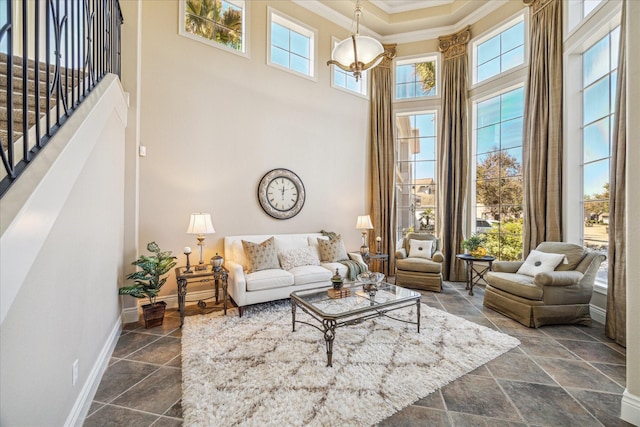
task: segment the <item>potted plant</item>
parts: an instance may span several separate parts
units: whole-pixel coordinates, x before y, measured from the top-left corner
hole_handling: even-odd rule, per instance
[[[171,255],[171,251],[162,252],[156,242],[152,242],[147,245],[147,250],[154,254],[150,256],[141,255],[136,261],[131,263],[141,269],[127,276],[127,279],[134,280],[134,285],[121,287],[119,290],[119,295],[128,295],[138,298],[149,298],[150,304],[142,305],[145,322],[145,327],[149,328],[162,325],[166,306],[166,301],[156,302],[156,299],[161,288],[165,283],[168,277],[161,277],[170,271],[176,264],[175,257]]]
[[[479,234],[474,234],[462,242],[462,248],[468,251],[468,253],[477,258],[485,256],[487,252],[483,245],[486,241],[486,239],[483,235]]]

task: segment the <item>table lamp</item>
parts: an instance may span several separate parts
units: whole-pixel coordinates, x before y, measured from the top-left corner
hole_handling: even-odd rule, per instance
[[[366,242],[367,232],[368,229],[372,229],[374,228],[372,224],[371,219],[369,215],[362,215],[357,218],[356,228],[362,230],[362,245],[360,251],[363,256],[369,253],[369,249]]]
[[[210,213],[191,213],[190,222],[187,230],[187,234],[196,234],[198,242],[200,259],[199,260],[199,266],[196,267],[196,270],[201,270],[205,268],[203,258],[204,234],[212,234],[216,232],[212,224]]]

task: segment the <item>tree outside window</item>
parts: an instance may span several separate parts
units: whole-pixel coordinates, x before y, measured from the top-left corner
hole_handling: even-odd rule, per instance
[[[229,2],[222,0],[187,0],[185,4],[185,30],[190,33],[221,44],[236,50],[243,51],[243,9]]]

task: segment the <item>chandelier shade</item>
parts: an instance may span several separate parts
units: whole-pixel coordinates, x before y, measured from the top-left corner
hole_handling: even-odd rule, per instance
[[[385,54],[384,48],[380,42],[368,36],[361,36],[359,33],[359,21],[361,13],[361,8],[358,0],[355,7],[356,33],[336,45],[332,52],[331,59],[326,65],[335,65],[341,69],[348,72],[352,72],[356,80],[359,80],[362,71],[375,67],[381,62]]]

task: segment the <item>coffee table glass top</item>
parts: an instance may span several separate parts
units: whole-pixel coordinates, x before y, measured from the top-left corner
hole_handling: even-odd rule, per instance
[[[357,283],[347,288],[351,289],[351,294],[349,297],[337,298],[330,298],[327,292],[328,288],[303,290],[292,292],[291,297],[302,303],[324,317],[340,317],[355,314],[361,311],[369,311],[373,308],[383,308],[390,305],[395,305],[404,301],[413,301],[420,298],[420,294],[418,292],[400,287],[387,283],[382,283],[378,284],[378,289],[372,297],[369,292],[363,290],[362,284]]]

